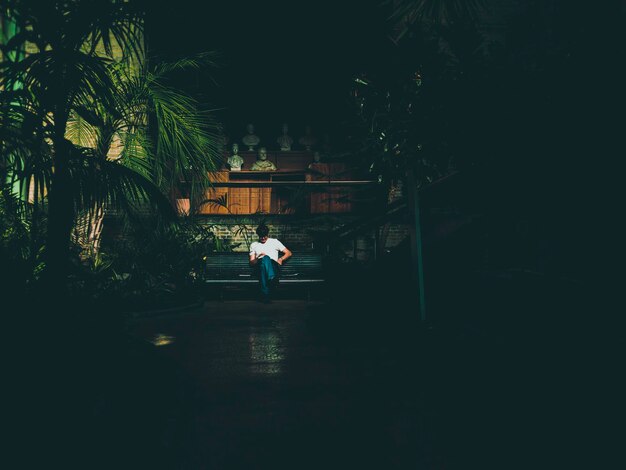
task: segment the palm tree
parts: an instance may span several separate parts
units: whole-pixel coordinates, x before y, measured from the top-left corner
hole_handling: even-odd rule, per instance
[[[49,148],[51,157],[50,166],[53,170],[47,185],[48,212],[49,216],[46,261],[47,284],[53,292],[62,289],[69,256],[69,242],[74,216],[73,184],[76,180],[75,167],[83,155],[79,149],[66,139],[67,122],[73,110],[80,106],[91,106],[96,102],[108,107],[113,103],[111,91],[115,88],[106,66],[113,58],[113,44],[119,45],[124,59],[134,56],[138,57],[141,50],[141,16],[130,3],[119,1],[30,1],[10,0],[4,3],[2,16],[13,20],[18,31],[6,44],[3,52],[22,51],[28,49],[29,54],[22,58],[16,54],[13,61],[7,53],[2,64],[2,88],[9,91],[19,87],[22,92],[19,99],[8,102],[16,107],[17,119],[21,118],[20,114],[31,114],[36,116],[35,128]],[[14,97],[2,96],[5,104]],[[97,52],[100,44],[105,53]]]
[[[182,171],[205,171],[216,157],[216,146],[193,101],[165,86],[162,79],[167,67],[144,73],[129,73],[143,58],[142,13],[126,0],[77,0],[70,2],[59,0],[8,0],[2,4],[1,16],[13,19],[18,31],[3,47],[3,60],[0,65],[1,115],[3,132],[11,138],[0,149],[6,172],[28,189],[34,180],[36,200],[45,200],[48,212],[45,282],[51,293],[64,291],[71,233],[77,213],[91,211],[95,218],[101,218],[104,203],[128,209],[148,201],[155,202],[165,212],[174,213],[161,189],[172,188],[177,175]],[[112,144],[117,139],[125,146],[118,158],[110,158]],[[24,50],[29,53],[24,56],[10,53]],[[147,129],[152,124],[153,140]]]
[[[85,147],[93,148],[93,158],[104,164],[121,165],[146,178],[173,200],[177,195],[180,179],[191,182],[192,199],[198,199],[200,195],[204,195],[209,184],[208,173],[215,170],[219,158],[220,126],[214,121],[210,112],[202,111],[196,101],[184,93],[168,85],[166,80],[168,73],[200,67],[211,59],[211,54],[203,54],[195,58],[187,58],[171,63],[160,63],[151,69],[141,66],[139,70],[124,63],[112,64],[111,70],[116,86],[114,97],[115,107],[93,106],[89,109],[82,106],[76,108],[68,121],[67,136],[71,141]],[[107,187],[102,195],[96,195],[93,205],[79,217],[78,232],[81,243],[92,257],[98,253],[106,203],[112,203]]]

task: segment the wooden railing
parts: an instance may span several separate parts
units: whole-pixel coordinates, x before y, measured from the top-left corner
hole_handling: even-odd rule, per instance
[[[322,179],[315,172],[291,171],[262,172],[258,171],[239,171],[237,172],[218,172],[214,179],[213,188],[207,192],[207,202],[199,210],[199,214],[252,214],[265,213],[269,214],[322,213],[349,213],[353,211],[352,194],[357,190],[367,188],[377,183],[366,180],[339,180],[326,177]]]

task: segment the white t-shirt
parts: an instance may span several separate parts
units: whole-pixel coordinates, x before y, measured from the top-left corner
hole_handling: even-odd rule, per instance
[[[250,247],[250,256],[254,255],[258,257],[259,254],[263,253],[268,256],[273,260],[277,261],[279,256],[279,252],[284,252],[286,248],[279,240],[273,238],[269,238],[263,243],[257,242],[253,242]]]

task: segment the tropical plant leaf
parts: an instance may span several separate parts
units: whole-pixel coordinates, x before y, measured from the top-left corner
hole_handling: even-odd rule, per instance
[[[94,112],[88,111],[80,106],[81,111],[75,109],[70,115],[68,119],[66,134],[66,138],[68,139],[77,145],[84,147],[96,147],[98,142],[99,136],[98,126],[102,124],[102,120],[96,116]]]
[[[60,270],[63,250],[69,245],[60,239],[68,232],[70,216],[102,204],[125,213],[131,218],[150,207],[170,221],[175,211],[167,200],[183,178],[191,182],[192,194],[200,194],[208,184],[208,171],[216,169],[220,156],[220,128],[195,100],[171,88],[165,74],[195,68],[213,63],[213,55],[207,54],[163,65],[151,71],[139,64],[143,55],[143,16],[134,3],[121,0],[4,0],[0,6],[1,18],[10,17],[20,32],[2,50],[6,52],[22,51],[29,44],[29,55],[9,54],[0,61],[0,175],[11,182],[13,188],[19,187],[20,197],[26,201],[34,195],[34,203],[45,202],[48,194],[58,192],[62,196],[51,201],[68,201],[64,193],[71,194],[74,207],[57,207],[51,220],[50,239],[55,241],[56,257],[50,257]],[[116,157],[113,144],[123,144],[122,152]]]
[[[227,195],[225,194],[221,194],[223,195],[220,195],[216,198],[205,199],[201,201],[200,200],[199,206],[206,205],[211,205],[228,209]]]
[[[215,60],[220,56],[217,52],[211,51],[207,51],[189,57],[185,57],[171,62],[158,62],[152,71],[153,76],[162,77],[173,72],[193,70],[198,70],[207,67],[217,67],[219,63]]]
[[[392,22],[401,20],[411,23],[417,21],[422,21],[433,24],[440,24],[443,22],[449,22],[464,18],[474,19],[486,7],[486,0],[387,0],[384,4],[389,4],[393,3],[393,10],[389,18]]]
[[[76,149],[72,156],[72,179],[74,186],[72,190],[77,211],[87,210],[95,205],[102,204],[117,210],[134,212],[148,208],[156,209],[161,216],[172,221],[176,216],[175,212],[169,201],[158,188],[151,181],[134,171],[114,161],[100,160],[91,149]]]

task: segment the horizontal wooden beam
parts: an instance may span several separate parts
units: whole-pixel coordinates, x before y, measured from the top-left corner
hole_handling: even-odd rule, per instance
[[[297,187],[308,187],[312,188],[317,187],[358,187],[379,185],[376,181],[352,181],[347,180],[343,181],[263,181],[241,182],[236,182],[232,181],[228,182],[217,182],[211,183],[212,187],[220,188],[225,187],[253,188],[276,187],[296,186]]]

